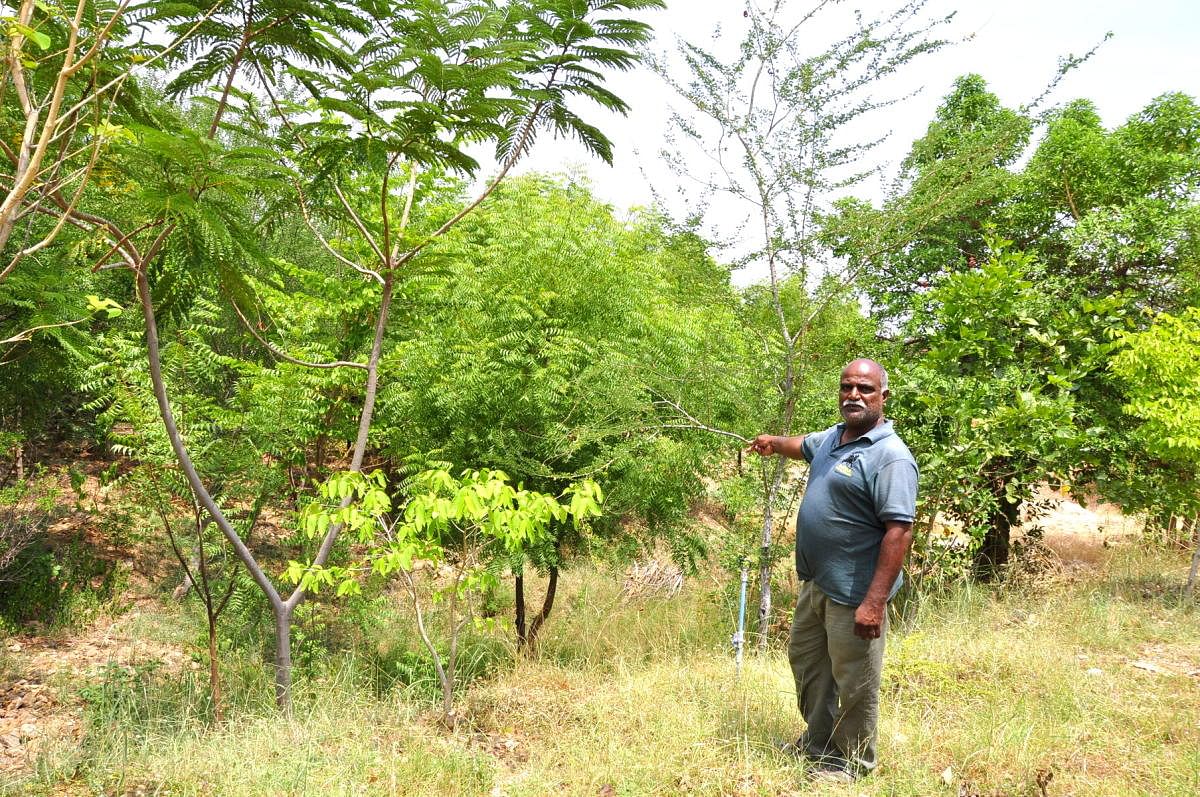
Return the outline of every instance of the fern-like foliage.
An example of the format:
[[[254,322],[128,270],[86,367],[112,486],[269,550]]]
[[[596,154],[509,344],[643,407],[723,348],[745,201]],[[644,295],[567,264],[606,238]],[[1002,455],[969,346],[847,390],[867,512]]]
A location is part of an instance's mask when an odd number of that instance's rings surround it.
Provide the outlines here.
[[[627,71],[639,61],[638,49],[650,39],[651,29],[647,23],[621,15],[665,7],[663,0],[543,0],[521,7],[515,35],[530,48],[520,63],[520,84],[514,94],[522,101],[524,114],[506,117],[496,152],[503,159],[518,158],[531,143],[535,130],[550,129],[555,135],[576,138],[588,151],[612,163],[612,143],[599,128],[581,118],[571,106],[578,98],[589,100],[607,111],[625,114],[629,105],[605,86],[603,70]]]
[[[501,160],[515,160],[529,147],[540,128],[576,137],[592,152],[611,162],[611,142],[597,127],[584,121],[570,106],[575,99],[585,98],[608,110],[624,112],[628,105],[604,86],[603,69],[628,70],[638,59],[635,48],[649,39],[649,27],[643,22],[612,16],[662,6],[661,0],[526,0],[517,3],[492,0],[427,0],[392,5],[384,24],[359,44],[353,55],[355,70],[349,74],[294,64],[290,69],[323,112],[319,120],[300,126],[303,136],[318,142],[310,154],[319,166],[318,179],[353,168],[380,170],[397,160],[470,174],[481,166],[469,151],[471,145],[494,141]]]
[[[209,0],[178,0],[159,4],[149,21],[164,24],[176,36],[191,32],[171,57],[182,70],[166,85],[167,94],[174,96],[215,88],[222,93],[214,114],[219,118],[235,78],[241,77],[253,84],[270,90],[284,64],[299,65],[318,70],[349,72],[354,66],[345,44],[347,37],[367,35],[373,18],[387,4],[368,0],[352,3],[321,0],[226,0],[211,14],[212,4]]]

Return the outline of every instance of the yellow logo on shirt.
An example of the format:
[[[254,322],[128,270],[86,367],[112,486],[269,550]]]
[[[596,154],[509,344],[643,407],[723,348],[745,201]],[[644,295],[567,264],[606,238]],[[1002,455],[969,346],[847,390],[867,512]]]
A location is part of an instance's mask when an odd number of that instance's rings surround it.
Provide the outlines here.
[[[853,469],[851,464],[846,461],[842,461],[835,466],[834,470],[845,476],[853,476]]]

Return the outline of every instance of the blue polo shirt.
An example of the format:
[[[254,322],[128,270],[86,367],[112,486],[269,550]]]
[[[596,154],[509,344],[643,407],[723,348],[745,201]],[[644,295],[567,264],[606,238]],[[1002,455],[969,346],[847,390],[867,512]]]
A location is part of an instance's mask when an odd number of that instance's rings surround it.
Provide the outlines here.
[[[843,445],[840,441],[844,425],[840,423],[824,431],[806,435],[801,450],[810,467],[806,489],[798,512],[796,539],[796,569],[800,579],[813,582],[829,599],[847,606],[858,606],[864,599],[875,572],[886,521],[914,521],[918,474],[915,459],[894,431],[891,421],[886,421],[864,435]],[[888,598],[893,597],[903,581],[902,573],[891,587]]]

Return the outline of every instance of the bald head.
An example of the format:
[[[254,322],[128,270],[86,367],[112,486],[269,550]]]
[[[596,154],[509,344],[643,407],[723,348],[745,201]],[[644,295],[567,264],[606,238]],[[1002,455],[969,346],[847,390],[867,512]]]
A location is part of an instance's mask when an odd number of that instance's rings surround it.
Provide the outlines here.
[[[860,374],[866,376],[872,376],[876,378],[878,387],[883,391],[888,391],[888,373],[878,362],[868,358],[860,358],[852,361],[845,366],[842,372],[843,377],[850,374]]]

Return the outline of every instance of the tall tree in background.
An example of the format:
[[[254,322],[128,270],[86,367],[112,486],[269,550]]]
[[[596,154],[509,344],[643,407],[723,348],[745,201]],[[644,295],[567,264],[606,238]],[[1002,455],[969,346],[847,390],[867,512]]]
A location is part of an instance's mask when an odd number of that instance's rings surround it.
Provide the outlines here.
[[[878,210],[847,203],[840,206],[844,226],[833,220],[828,229],[848,233],[841,250],[853,258],[874,229],[901,229],[888,218],[913,217],[912,207],[936,203],[941,208],[935,219],[904,233],[867,269],[871,278],[863,283],[879,314],[892,320],[906,314],[913,291],[953,272],[967,270],[983,258],[988,227],[1013,240],[1016,249],[1035,253],[1052,274],[1064,276],[1080,294],[1094,297],[1130,291],[1153,308],[1172,309],[1196,301],[1196,264],[1200,259],[1196,198],[1200,183],[1200,110],[1193,99],[1181,94],[1163,94],[1112,132],[1105,130],[1091,101],[1077,100],[1038,116],[1029,109],[1006,109],[977,74],[959,78],[923,137],[914,142],[893,196]],[[1032,130],[1040,126],[1040,138],[1030,152]],[[1022,155],[1030,156],[1022,168],[1015,168]]]
[[[1136,478],[1125,467],[1142,446],[1125,432],[1130,420],[1119,411],[1126,399],[1105,366],[1111,336],[1144,321],[1139,313],[1195,306],[1200,262],[1200,109],[1189,96],[1164,94],[1113,131],[1105,131],[1091,102],[1078,100],[1042,114],[1004,108],[980,77],[960,77],[923,137],[914,143],[896,193],[879,210],[862,203],[843,203],[825,227],[841,251],[856,259],[880,229],[901,231],[874,261],[863,261],[864,287],[881,319],[888,325],[908,325],[900,358],[920,361],[950,379],[992,373],[995,388],[1023,369],[1026,375],[981,405],[979,392],[962,391],[957,409],[950,393],[938,398],[938,379],[918,381],[933,407],[944,413],[967,412],[957,421],[961,440],[983,438],[986,416],[995,409],[1035,410],[1027,399],[1070,399],[1055,435],[1026,437],[1020,452],[998,438],[971,450],[998,454],[970,472],[990,473],[991,517],[980,535],[974,570],[983,577],[995,577],[1008,559],[1008,533],[1033,485],[1048,474],[1048,464],[1070,458],[1070,478],[1114,497],[1131,490],[1131,479],[1150,478],[1153,466]],[[1036,279],[1038,292],[1051,304],[1021,299],[1018,283],[1013,297],[988,296],[986,273],[1003,281]],[[1005,277],[994,270],[1012,257],[999,257],[987,241],[1007,238],[1006,250],[1027,253],[1035,270],[1023,266]],[[948,337],[973,341],[980,349],[969,357],[938,359]],[[912,229],[897,221],[934,202],[942,210]],[[930,442],[927,456],[945,464],[949,437]],[[1057,362],[1042,355],[1049,340],[1055,341]],[[1028,143],[1039,123],[1045,125],[1031,151]],[[1006,319],[992,305],[1013,307]]]
[[[844,296],[851,283],[849,275],[822,283],[810,300],[798,303],[801,313],[791,314],[784,297],[787,285],[806,294],[820,277],[838,270],[820,236],[819,220],[829,211],[836,194],[863,180],[873,169],[865,160],[882,139],[852,140],[851,127],[898,100],[877,100],[886,79],[919,57],[946,45],[934,35],[950,18],[928,18],[923,0],[906,3],[876,16],[857,16],[842,23],[846,32],[831,44],[817,44],[813,30],[828,20],[837,3],[817,2],[801,12],[782,0],[760,7],[754,3],[745,4],[746,31],[733,56],[725,59],[717,51],[686,42],[678,47],[687,69],[678,76],[664,63],[658,69],[687,104],[687,113],[674,117],[681,143],[713,159],[713,170],[702,182],[708,195],[737,203],[744,215],[748,243],[735,265],[761,267],[766,273],[773,326],[761,331],[764,357],[758,392],[774,399],[758,430],[786,435],[796,431],[798,388],[808,376],[809,333],[822,308]],[[778,458],[761,463],[763,520],[758,558],[760,645],[765,646],[772,608],[771,573],[778,556],[773,548],[774,526],[787,463]],[[671,162],[692,164],[692,159],[672,154]]]

